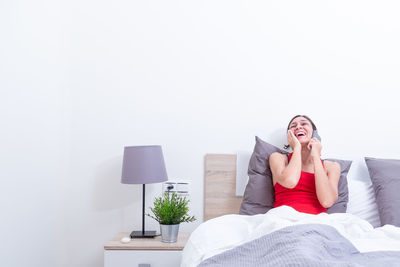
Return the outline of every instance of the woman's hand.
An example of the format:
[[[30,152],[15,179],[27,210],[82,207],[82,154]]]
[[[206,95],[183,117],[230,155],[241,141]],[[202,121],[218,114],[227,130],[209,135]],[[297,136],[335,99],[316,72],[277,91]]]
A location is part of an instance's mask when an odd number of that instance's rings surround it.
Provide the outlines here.
[[[311,150],[311,156],[320,158],[321,157],[322,145],[318,139],[314,137],[314,138],[311,139],[307,146],[308,149]]]
[[[292,131],[290,130],[288,130],[287,137],[288,142],[293,151],[296,149],[301,149],[301,145],[299,141]]]

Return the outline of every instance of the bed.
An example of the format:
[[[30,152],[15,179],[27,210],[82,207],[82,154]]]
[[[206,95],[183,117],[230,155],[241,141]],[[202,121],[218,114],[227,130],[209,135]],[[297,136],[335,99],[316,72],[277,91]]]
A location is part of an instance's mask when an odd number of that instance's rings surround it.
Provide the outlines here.
[[[391,224],[381,225],[379,210],[377,204],[380,196],[375,194],[377,186],[369,180],[359,177],[372,172],[368,164],[368,171],[365,167],[364,159],[354,162],[347,176],[349,195],[349,199],[346,213],[339,213],[312,215],[298,212],[287,206],[271,209],[265,213],[252,215],[238,215],[242,203],[244,188],[248,182],[247,169],[250,153],[246,154],[209,154],[205,156],[204,173],[204,221],[192,234],[183,251],[181,267],[202,266],[384,266],[400,266],[400,228]],[[400,167],[400,161],[394,160],[396,167]],[[381,178],[382,173],[374,172]]]

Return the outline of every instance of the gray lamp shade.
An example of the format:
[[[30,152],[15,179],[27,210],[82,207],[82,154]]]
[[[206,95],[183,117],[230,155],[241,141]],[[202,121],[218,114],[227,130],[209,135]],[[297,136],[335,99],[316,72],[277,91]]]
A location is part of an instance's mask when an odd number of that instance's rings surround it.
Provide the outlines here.
[[[163,182],[168,180],[162,151],[161,146],[130,146],[124,148],[124,152],[121,183],[126,184],[145,184]]]

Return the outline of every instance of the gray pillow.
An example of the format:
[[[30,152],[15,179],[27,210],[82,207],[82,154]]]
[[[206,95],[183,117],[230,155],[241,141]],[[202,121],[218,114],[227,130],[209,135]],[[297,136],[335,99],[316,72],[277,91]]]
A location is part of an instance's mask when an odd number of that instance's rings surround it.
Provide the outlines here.
[[[250,159],[248,171],[249,180],[244,193],[242,202],[239,213],[245,215],[263,214],[273,208],[274,202],[274,191],[272,179],[272,175],[269,164],[269,157],[272,153],[277,152],[288,154],[287,152],[262,140],[256,136],[256,142],[253,153]],[[333,206],[328,209],[328,213],[346,212],[348,198],[347,175],[352,162],[343,160],[329,159],[329,160],[338,162],[341,166],[341,176],[339,182],[338,191],[339,195],[338,199]]]
[[[256,142],[253,153],[251,156],[249,163],[248,172],[249,180],[244,193],[242,203],[240,209],[239,214],[250,215],[259,214],[263,214],[273,208],[274,200],[274,190],[272,180],[272,174],[269,165],[269,157],[273,152],[288,153],[270,144],[265,142],[256,136]]]
[[[378,209],[378,210],[382,225],[389,224],[400,227],[400,160],[392,159],[380,159],[365,157],[365,161],[368,169],[375,193]]]

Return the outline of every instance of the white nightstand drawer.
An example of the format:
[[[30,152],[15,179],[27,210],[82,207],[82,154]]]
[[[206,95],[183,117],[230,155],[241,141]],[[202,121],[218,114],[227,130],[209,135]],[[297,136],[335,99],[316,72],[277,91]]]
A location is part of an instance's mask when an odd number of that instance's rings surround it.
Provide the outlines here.
[[[178,235],[178,239],[176,243],[165,243],[161,242],[161,236],[157,236],[153,238],[134,238],[128,243],[121,243],[121,238],[124,237],[129,236],[129,233],[124,232],[117,235],[104,246],[104,267],[137,267],[141,264],[150,264],[150,267],[179,267],[181,262],[182,251],[190,235],[189,233],[180,232]]]
[[[179,267],[181,262],[182,250],[104,250],[104,267],[137,267],[141,264],[150,264],[151,267]]]

